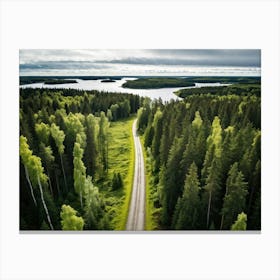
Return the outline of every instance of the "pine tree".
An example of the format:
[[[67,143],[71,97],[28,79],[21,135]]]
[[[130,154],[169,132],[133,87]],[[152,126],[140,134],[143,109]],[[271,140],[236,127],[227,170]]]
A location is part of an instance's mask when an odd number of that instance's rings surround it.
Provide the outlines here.
[[[228,174],[228,178],[226,184],[226,192],[223,205],[222,212],[221,229],[229,229],[232,224],[236,218],[238,214],[244,210],[246,202],[246,196],[248,193],[247,188],[247,184],[244,180],[244,176],[243,176],[242,172],[238,171],[238,163],[234,163],[231,168]]]

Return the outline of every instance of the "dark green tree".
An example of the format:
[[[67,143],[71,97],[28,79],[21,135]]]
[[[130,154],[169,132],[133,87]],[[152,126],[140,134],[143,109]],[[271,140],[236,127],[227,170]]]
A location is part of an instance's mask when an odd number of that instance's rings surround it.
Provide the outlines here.
[[[221,224],[220,229],[229,229],[233,222],[236,220],[238,213],[241,213],[245,208],[246,200],[246,196],[248,193],[247,188],[247,184],[244,180],[244,176],[243,176],[242,172],[238,171],[238,163],[234,163],[231,168],[228,174],[228,178],[226,184],[226,193],[224,199],[224,203],[223,203]]]
[[[177,203],[175,212],[173,220],[173,229],[179,229],[191,230],[198,229],[199,225],[199,220],[200,206],[201,204],[199,195],[200,187],[200,183],[198,179],[196,163],[192,163],[190,167],[189,172],[186,177],[184,189],[183,196],[179,198]]]

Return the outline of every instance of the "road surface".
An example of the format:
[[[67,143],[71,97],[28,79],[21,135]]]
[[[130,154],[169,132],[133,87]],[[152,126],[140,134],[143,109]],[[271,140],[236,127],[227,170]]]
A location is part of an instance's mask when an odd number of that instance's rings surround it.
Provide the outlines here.
[[[133,187],[128,217],[126,226],[126,230],[133,231],[140,231],[144,230],[145,224],[145,182],[144,161],[142,149],[139,136],[137,134],[137,130],[136,126],[137,120],[133,122],[132,130],[134,142],[135,152],[135,157],[134,176]]]

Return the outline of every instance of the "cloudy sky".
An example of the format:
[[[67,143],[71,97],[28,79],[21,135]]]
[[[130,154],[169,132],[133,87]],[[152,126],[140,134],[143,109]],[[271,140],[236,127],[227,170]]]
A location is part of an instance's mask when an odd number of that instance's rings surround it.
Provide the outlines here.
[[[251,76],[260,75],[261,59],[261,55],[260,50],[214,50],[216,49],[206,50],[163,49],[143,50],[88,50],[84,49],[80,50],[76,49],[25,49],[20,51],[20,67],[19,65],[20,75],[133,75],[226,75],[247,75]]]

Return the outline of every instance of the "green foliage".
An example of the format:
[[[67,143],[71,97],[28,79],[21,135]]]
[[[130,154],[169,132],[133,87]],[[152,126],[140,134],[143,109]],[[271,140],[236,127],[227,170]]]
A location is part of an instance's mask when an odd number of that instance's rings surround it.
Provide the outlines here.
[[[226,86],[216,86],[218,87],[213,86],[209,87],[193,88],[188,88],[182,89],[176,92],[177,95],[182,98],[185,98],[191,95],[197,94],[201,94],[205,95],[209,94],[222,96],[223,95],[230,95],[234,94],[244,96],[249,95],[253,95],[260,96],[261,94],[261,88],[260,84],[252,84],[248,85],[240,84],[232,84],[234,85]]]
[[[105,225],[99,223],[103,223],[104,221],[103,219],[105,215],[104,206],[105,208],[104,202],[99,192],[98,188],[93,186],[92,181],[92,177],[88,176],[85,181],[85,213],[86,229],[101,229],[106,230],[108,226],[104,227]]]
[[[65,138],[65,134],[64,133],[56,124],[52,123],[51,126],[51,134],[55,142],[58,149],[59,154],[63,154],[64,150],[64,146],[63,143]]]
[[[181,229],[188,230],[194,230],[199,228],[199,216],[201,204],[199,195],[200,187],[200,183],[198,179],[196,163],[192,163],[190,167],[189,172],[186,177],[184,189],[183,196],[179,198],[176,206],[173,218],[173,228],[176,229],[183,230]]]
[[[182,149],[183,145],[181,144],[182,139],[175,138],[169,153],[166,169],[162,176],[160,184],[162,185],[162,215],[161,219],[164,226],[168,228],[171,224],[172,217],[173,211],[174,213],[175,206],[179,197],[182,193],[183,187],[180,183],[180,180],[182,180],[182,174],[180,174],[180,162],[182,158]]]
[[[74,187],[77,194],[79,194],[81,207],[83,207],[83,197],[85,193],[85,187],[86,173],[86,169],[82,160],[84,150],[83,152],[83,150],[78,142],[76,142],[74,146],[73,154],[74,160],[73,159],[74,171]]]
[[[132,185],[133,173],[133,142],[131,132],[132,119],[118,120],[138,111],[141,97],[129,94],[111,94],[94,91],[83,91],[68,89],[20,89],[20,129],[21,133],[20,142],[20,155],[21,159],[20,170],[20,228],[36,230],[43,228],[51,230],[50,221],[55,229],[60,228],[59,215],[62,204],[68,205],[79,211],[85,220],[85,229],[124,229]],[[87,222],[85,213],[89,213],[87,206],[87,186],[88,182],[87,175],[91,175],[94,188],[98,188],[99,213],[95,218],[96,224]],[[115,191],[111,190],[110,186],[113,171],[121,174],[124,186]],[[115,108],[115,112],[112,128],[109,126],[110,108]],[[74,154],[75,142],[81,146],[75,149],[76,158]],[[107,112],[107,118],[103,112]],[[92,211],[96,211],[95,207]]]
[[[102,172],[101,177],[104,176],[104,171],[105,173],[108,169],[108,135],[109,123],[107,117],[106,117],[104,112],[101,112],[100,116],[99,125],[98,143],[100,154],[101,165],[103,168]]]
[[[228,178],[226,184],[226,192],[223,205],[222,212],[223,217],[222,218],[221,229],[223,228],[228,229],[236,219],[237,215],[245,209],[246,201],[246,197],[248,193],[247,188],[247,184],[244,180],[244,176],[243,176],[242,172],[238,171],[238,164],[236,161],[232,166],[228,174]]]
[[[173,101],[163,105],[160,101],[154,101],[147,106],[147,103],[143,104],[143,109],[139,110],[138,132],[143,133],[144,145],[148,154],[151,149],[150,158],[151,169],[149,173],[149,189],[151,194],[146,205],[150,208],[148,212],[159,213],[160,219],[154,219],[159,222],[153,226],[154,228],[165,229],[184,228],[183,222],[179,222],[179,216],[183,217],[180,221],[186,221],[188,216],[183,214],[183,209],[187,208],[184,202],[184,190],[186,174],[189,174],[193,161],[197,167],[197,178],[201,187],[198,193],[199,200],[198,219],[192,218],[196,229],[229,229],[237,214],[246,210],[248,217],[248,229],[260,229],[260,163],[260,148],[260,97],[245,93],[239,96],[230,94],[225,96],[205,95],[194,95],[186,97],[184,101]],[[239,165],[239,169],[236,175],[237,182],[232,183],[235,187],[227,188],[228,173],[235,162]],[[155,125],[158,121],[158,112],[161,112],[160,117],[163,125],[156,134]],[[238,114],[239,110],[242,103],[242,114]]]
[[[224,229],[228,229],[238,213],[246,210],[248,218],[248,230],[260,229],[261,223],[261,132],[261,108],[256,79],[232,77],[223,78],[219,81],[240,83],[229,87],[227,95],[203,94],[204,88],[197,89],[198,95],[187,96],[184,100],[165,103],[140,98],[134,95],[101,93],[94,91],[80,91],[69,89],[20,89],[20,154],[21,160],[20,171],[20,227],[26,229],[51,228],[49,220],[53,223],[54,228],[59,228],[59,214],[62,203],[80,211],[85,221],[85,229],[124,229],[132,186],[134,149],[131,131],[132,119],[118,121],[132,113],[136,113],[141,102],[143,108],[138,111],[138,132],[143,135],[149,163],[149,193],[146,204],[150,209],[150,228],[163,229],[183,228],[184,222],[190,228],[189,211],[188,204],[184,203],[187,173],[189,177],[193,161],[197,168],[197,179],[200,187],[198,192],[199,202],[198,213],[194,215],[192,226],[196,229],[219,229],[224,214]],[[239,187],[228,188],[227,181],[230,168],[235,162],[239,165],[237,175],[242,171],[241,189],[243,194],[241,199],[237,198]],[[121,174],[124,186],[113,191],[111,185],[114,172]],[[217,81],[215,77],[194,78],[193,82]],[[87,197],[88,189],[92,189],[92,194]],[[234,206],[232,197],[236,197],[237,202]],[[61,188],[64,178],[65,188]],[[75,152],[75,143],[79,145]],[[232,186],[238,184],[232,180]],[[245,200],[245,207],[240,206]],[[247,81],[251,86],[243,84]],[[246,188],[242,183],[247,182]]]
[[[61,208],[61,214],[60,212],[62,230],[79,230],[79,231],[83,230],[84,225],[84,221],[82,217],[78,217],[77,215],[77,211],[70,206],[68,205],[63,204]]]
[[[231,230],[239,231],[244,230],[246,230],[247,226],[247,215],[243,212],[238,215],[237,219],[233,225],[232,224]]]
[[[199,111],[196,111],[195,114],[195,118],[192,123],[192,126],[198,128],[198,130],[201,126],[203,122],[200,115]]]
[[[123,187],[123,181],[120,173],[118,172],[119,173],[114,173],[112,181],[112,190],[117,190]]]
[[[40,142],[45,144],[48,145],[49,141],[50,133],[50,129],[49,125],[46,124],[42,122],[40,124],[36,123],[35,126],[35,130],[39,139]]]

